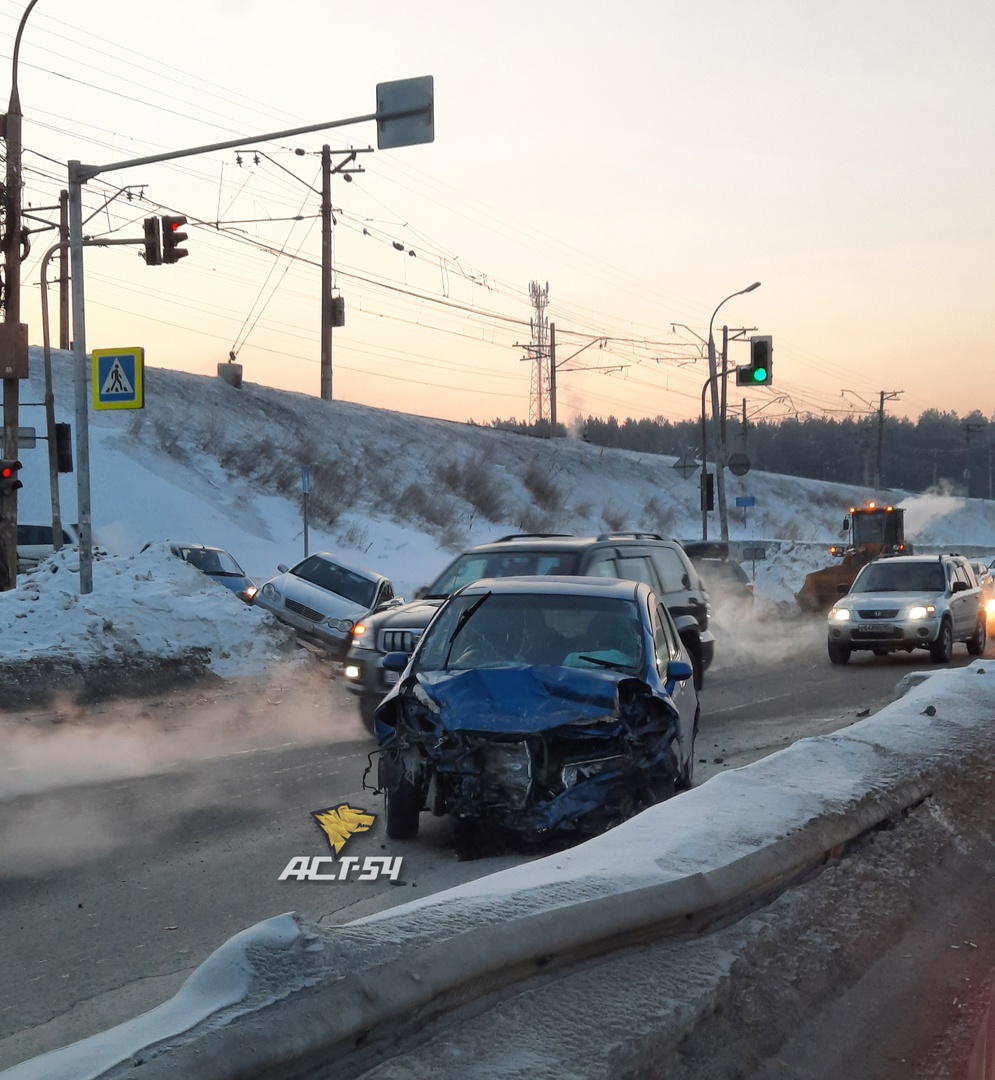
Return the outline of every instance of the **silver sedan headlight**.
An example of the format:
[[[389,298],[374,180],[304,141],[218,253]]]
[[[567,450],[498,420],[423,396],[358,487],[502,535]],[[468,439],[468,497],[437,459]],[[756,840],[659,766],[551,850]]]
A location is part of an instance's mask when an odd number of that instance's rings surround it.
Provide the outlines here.
[[[270,600],[278,600],[280,596],[279,592],[275,586],[270,581],[269,583],[264,584],[261,590],[261,595]]]
[[[326,626],[331,629],[341,633],[348,633],[353,629],[354,621],[349,619],[329,618],[324,622]]]

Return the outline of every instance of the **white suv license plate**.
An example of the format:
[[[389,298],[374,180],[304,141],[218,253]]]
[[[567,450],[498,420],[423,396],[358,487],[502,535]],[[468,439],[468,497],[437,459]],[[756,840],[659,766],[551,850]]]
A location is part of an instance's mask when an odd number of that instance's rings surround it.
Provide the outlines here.
[[[859,623],[858,630],[865,633],[886,634],[890,634],[893,629],[892,625],[879,623]]]

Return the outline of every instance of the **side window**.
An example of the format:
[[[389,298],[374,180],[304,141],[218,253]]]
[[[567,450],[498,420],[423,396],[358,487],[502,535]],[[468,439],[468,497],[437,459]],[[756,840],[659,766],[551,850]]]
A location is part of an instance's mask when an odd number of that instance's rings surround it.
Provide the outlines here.
[[[664,593],[669,594],[680,592],[688,588],[684,580],[688,572],[686,566],[678,553],[670,547],[660,546],[651,548],[653,561],[660,576]]]
[[[622,576],[617,572],[616,563],[610,550],[596,552],[587,567],[584,576],[590,576],[608,578],[616,578]]]
[[[654,637],[656,658],[659,671],[663,674],[669,661],[676,658],[679,652],[670,619],[663,604],[658,602],[654,616]]]
[[[616,565],[619,577],[628,580],[643,582],[649,585],[657,593],[660,587],[657,578],[651,559],[645,555],[626,556],[623,552],[616,560]]]
[[[385,581],[381,585],[380,593],[376,603],[378,605],[389,601],[394,598],[394,593],[390,582]]]

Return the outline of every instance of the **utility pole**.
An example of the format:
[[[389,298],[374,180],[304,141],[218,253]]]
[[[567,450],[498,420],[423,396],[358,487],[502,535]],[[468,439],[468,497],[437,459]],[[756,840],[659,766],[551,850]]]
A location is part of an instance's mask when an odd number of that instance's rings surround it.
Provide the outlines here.
[[[880,396],[878,414],[878,426],[876,460],[874,482],[875,489],[881,489],[881,468],[883,437],[884,405],[885,401],[896,399],[905,391],[896,391],[886,392],[882,390]]]
[[[530,320],[531,339],[530,344],[533,365],[532,370],[528,421],[530,425],[537,424],[546,418],[546,401],[550,392],[550,379],[547,361],[548,355],[546,346],[548,321],[544,313],[548,303],[549,286],[540,287],[538,281],[532,281],[529,287],[529,292],[535,311],[535,317]]]
[[[4,320],[0,342],[0,368],[3,372],[3,427],[4,457],[17,458],[18,448],[20,378],[27,378],[27,327],[20,326],[20,275],[22,239],[21,200],[22,117],[17,82],[17,67],[20,42],[27,18],[38,0],[31,0],[20,20],[13,47],[11,90],[7,113],[3,118],[2,133],[6,143],[6,188],[3,199],[5,216],[3,241],[4,265],[3,299]],[[15,588],[17,569],[17,493],[15,489],[2,500],[0,511],[0,591]]]
[[[549,400],[550,422],[550,437],[555,439],[556,435],[557,414],[556,407],[556,360],[555,337],[555,323],[551,323],[549,330]]]
[[[371,152],[371,148],[363,150],[335,151],[346,154],[345,158],[332,168],[332,151],[327,143],[321,150],[322,189],[321,194],[321,347],[320,367],[321,371],[320,396],[323,400],[333,400],[333,376],[332,361],[333,327],[344,326],[344,304],[341,298],[335,303],[332,296],[333,280],[333,227],[336,223],[331,200],[331,175],[341,174],[345,182],[352,182],[352,173],[366,171],[359,167],[347,169],[348,164],[356,161],[357,154],[361,152]]]
[[[321,152],[322,178],[321,207],[322,236],[321,241],[321,320],[320,397],[325,400],[332,400],[332,299],[331,295],[332,279],[331,204],[330,186],[331,166],[331,156],[329,144],[323,144]]]

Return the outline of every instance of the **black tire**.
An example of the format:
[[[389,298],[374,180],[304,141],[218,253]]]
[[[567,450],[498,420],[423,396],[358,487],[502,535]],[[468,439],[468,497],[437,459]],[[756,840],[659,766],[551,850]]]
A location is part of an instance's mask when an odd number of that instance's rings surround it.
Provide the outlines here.
[[[830,661],[834,664],[845,664],[849,661],[851,654],[851,650],[849,646],[838,642],[828,641],[828,653]]]
[[[952,657],[953,645],[953,636],[951,624],[948,620],[943,619],[940,630],[935,641],[929,645],[930,659],[935,663],[948,663]]]
[[[702,689],[703,683],[704,667],[701,655],[700,647],[697,645],[690,645],[688,650],[692,666],[692,677],[694,689],[698,691]]]
[[[360,715],[363,725],[370,734],[375,734],[375,726],[374,719],[376,710],[380,704],[379,699],[360,697],[358,702]]]
[[[421,806],[415,789],[409,781],[402,779],[395,785],[385,790],[386,835],[392,839],[413,839],[418,833]]]
[[[968,653],[973,656],[980,656],[984,653],[987,642],[987,617],[985,613],[981,613],[975,634],[970,638],[966,642]]]

